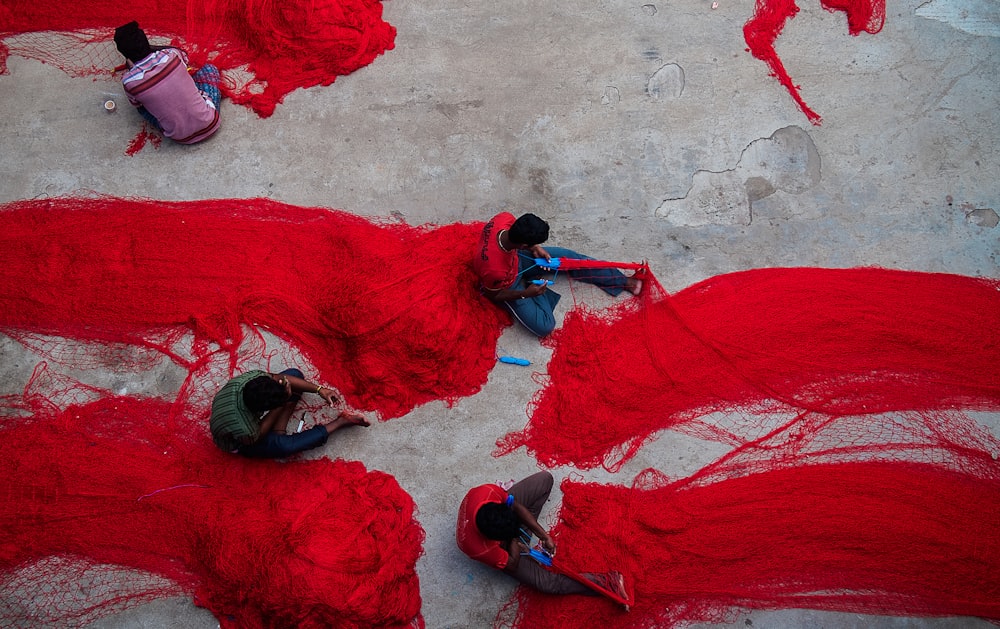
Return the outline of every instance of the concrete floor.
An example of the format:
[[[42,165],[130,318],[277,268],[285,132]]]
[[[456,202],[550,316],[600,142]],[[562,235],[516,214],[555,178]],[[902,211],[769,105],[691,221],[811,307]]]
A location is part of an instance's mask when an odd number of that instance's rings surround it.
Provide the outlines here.
[[[0,202],[81,192],[175,200],[263,196],[295,204],[336,208],[371,217],[393,216],[413,224],[484,220],[499,210],[534,211],[552,223],[552,242],[611,259],[648,260],[667,290],[674,291],[716,274],[767,266],[886,267],[999,278],[1000,140],[1000,8],[987,0],[890,1],[882,33],[850,37],[844,16],[804,0],[776,48],[809,105],[823,116],[822,126],[812,126],[763,64],[746,53],[741,28],[754,9],[752,0],[665,0],[552,3],[390,0],[384,18],[399,29],[395,49],[330,87],[293,92],[268,120],[224,101],[222,131],[205,144],[185,148],[166,141],[128,158],[123,152],[141,125],[114,82],[69,77],[54,67],[13,56],[0,83]],[[454,515],[468,484],[523,477],[537,468],[523,452],[492,459],[495,439],[526,424],[525,404],[537,387],[531,369],[499,364],[480,393],[449,408],[435,402],[370,430],[340,432],[316,456],[353,458],[394,475],[415,500],[427,535],[420,573],[424,617],[429,628],[487,627],[514,583],[465,558],[454,545]],[[725,452],[722,446],[667,432],[615,475],[598,471],[579,474],[585,479],[626,483],[642,468],[655,467],[672,476],[690,474]],[[729,627],[987,627],[979,619],[904,619],[787,610],[739,614]],[[182,599],[162,601],[95,623],[102,628],[218,626],[212,615]],[[0,342],[0,392],[21,391],[38,358],[6,339]],[[177,379],[109,371],[74,375],[99,386],[124,381],[131,392],[171,395],[163,386]],[[548,352],[523,330],[511,327],[500,341],[505,353],[530,359],[543,371]],[[121,108],[110,116],[101,109],[109,93]],[[600,294],[584,293],[593,305],[605,303]],[[555,469],[557,481],[576,470]],[[988,414],[983,420],[1000,427],[1000,418]]]

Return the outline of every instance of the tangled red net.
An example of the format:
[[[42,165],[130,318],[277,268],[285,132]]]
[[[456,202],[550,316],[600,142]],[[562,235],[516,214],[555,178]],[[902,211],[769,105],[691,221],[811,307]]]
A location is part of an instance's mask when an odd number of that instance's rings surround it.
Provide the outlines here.
[[[0,471],[9,479],[0,522],[10,533],[0,545],[2,587],[35,607],[3,611],[0,623],[75,624],[164,594],[189,593],[226,623],[241,626],[421,626],[413,569],[423,539],[410,501],[391,478],[342,461],[236,464],[211,444],[205,426],[209,396],[231,373],[265,361],[264,331],[280,336],[355,406],[392,419],[433,398],[448,401],[477,392],[495,362],[496,339],[509,318],[478,295],[468,258],[482,224],[415,227],[256,199],[176,203],[94,198],[22,201],[0,210],[0,330],[58,364],[84,369],[110,364],[141,370],[167,357],[188,375],[174,401],[115,396],[60,380],[41,367],[23,395],[5,397]],[[555,601],[522,590],[497,624],[573,627],[581,621],[635,627],[726,619],[738,608],[799,607],[904,615],[970,614],[998,620],[998,443],[969,413],[1000,409],[998,283],[994,280],[878,269],[763,269],[712,278],[672,296],[639,264],[646,284],[639,299],[621,299],[609,310],[573,309],[547,344],[554,348],[547,385],[534,401],[532,423],[502,443],[507,450],[525,446],[545,463],[616,469],[659,430],[669,428],[734,446],[731,454],[691,478],[672,482],[649,471],[628,488],[567,483],[559,527],[560,559],[572,571],[624,571],[635,603],[627,618],[606,601],[568,597]],[[106,566],[148,574],[124,589]]]
[[[525,445],[546,465],[567,464],[616,470],[660,429],[668,428],[734,446],[731,452],[689,478],[671,481],[650,469],[628,487],[566,482],[557,535],[562,560],[571,570],[620,570],[625,576],[634,602],[630,614],[603,600],[547,597],[521,587],[495,620],[498,627],[664,627],[733,620],[738,610],[796,608],[905,616],[969,615],[1000,622],[1000,462],[1000,441],[974,418],[976,411],[1000,411],[1000,294],[998,281],[963,276],[867,269],[762,269],[712,278],[670,297],[652,277],[642,303],[623,302],[614,313],[575,309],[548,342],[554,349],[545,388],[537,395],[529,427],[498,442],[500,454]]]
[[[403,628],[423,626],[415,564],[422,551],[423,531],[414,518],[414,503],[389,474],[366,471],[362,463],[323,459],[290,463],[239,460],[218,450],[189,416],[163,400],[113,396],[96,390],[64,385],[41,369],[22,397],[7,396],[0,427],[0,470],[5,480],[0,503],[0,587],[6,601],[0,613],[0,627],[41,626],[79,626],[157,597],[185,594],[216,615],[223,627]],[[58,409],[54,401],[74,396],[93,399]]]
[[[881,413],[910,410],[931,413],[951,409],[1000,411],[1000,382],[994,366],[1000,363],[1000,281],[954,275],[899,271],[874,268],[842,269],[791,268],[754,270],[714,277],[669,296],[651,276],[643,296],[605,312],[574,309],[546,344],[554,348],[545,387],[534,397],[530,423],[497,443],[499,455],[524,446],[546,466],[570,464],[586,469],[601,465],[614,472],[663,428],[738,446],[774,432],[799,440],[809,422],[858,416],[877,424]]]
[[[798,106],[813,124],[821,124],[821,117],[806,104],[799,91],[799,86],[795,85],[777,54],[774,45],[787,21],[798,13],[799,8],[794,0],[756,0],[754,14],[744,25],[744,37],[750,51],[754,57],[767,63],[773,76],[786,88]],[[822,6],[829,11],[844,11],[847,16],[850,35],[857,35],[862,31],[874,34],[880,32],[883,26],[885,15],[885,0],[821,0]]]
[[[241,348],[266,329],[299,350],[318,372],[309,376],[338,387],[350,405],[390,420],[434,399],[448,402],[477,393],[495,364],[495,342],[510,318],[478,294],[469,258],[481,224],[414,227],[399,223],[376,224],[360,217],[320,208],[302,208],[262,199],[165,202],[98,197],[22,201],[4,205],[0,214],[0,245],[5,263],[0,266],[0,329],[52,358],[84,368],[101,354],[74,353],[66,359],[40,335],[141,348],[166,356],[190,373],[181,395],[212,395],[186,389],[210,373],[216,385],[242,367]]]
[[[804,608],[843,612],[905,616],[976,616],[1000,622],[1000,535],[1000,468],[995,459],[997,442],[990,441],[992,452],[954,443],[941,453],[954,462],[969,461],[968,467],[886,460],[813,462],[761,471],[708,469],[691,478],[671,482],[649,471],[629,487],[563,482],[562,521],[553,529],[564,562],[583,570],[621,570],[633,597],[630,613],[604,599],[547,596],[522,587],[498,616],[495,626],[582,628],[598,626],[618,629],[685,626],[700,622],[732,622],[742,610]]]
[[[33,2],[29,0],[0,0],[0,73],[5,72],[8,53],[50,62],[73,76],[112,76],[112,70],[124,61],[112,42],[114,28],[135,19],[155,43],[172,43],[186,50],[193,65],[200,66],[210,61],[223,72],[222,92],[236,103],[247,106],[263,117],[268,117],[287,94],[296,89],[332,84],[338,75],[346,75],[372,62],[377,56],[394,47],[395,28],[382,20],[382,3],[378,0],[336,0],[267,2],[263,0],[201,0],[175,4],[146,1],[127,3],[100,0],[77,3]]]

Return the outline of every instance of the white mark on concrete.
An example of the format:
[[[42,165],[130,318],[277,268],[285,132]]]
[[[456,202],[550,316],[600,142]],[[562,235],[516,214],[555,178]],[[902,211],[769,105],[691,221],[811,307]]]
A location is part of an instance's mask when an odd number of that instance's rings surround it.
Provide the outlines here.
[[[655,4],[646,4],[642,6],[642,11],[647,15],[651,16],[656,14],[657,10]]]
[[[683,69],[679,65],[671,63],[663,66],[656,71],[650,78],[647,83],[647,93],[651,96],[658,99],[675,99],[680,97],[683,91],[685,84],[685,77]]]
[[[611,86],[607,86],[604,90],[601,101],[602,105],[609,106],[616,106],[621,100],[620,92],[617,87]]]
[[[1000,37],[1000,3],[995,0],[931,0],[917,8],[915,12],[917,16],[940,21],[948,24],[954,28],[978,36]]]
[[[969,223],[977,226],[991,229],[996,228],[1000,221],[1000,217],[994,209],[990,208],[977,208],[966,213],[966,218]]]

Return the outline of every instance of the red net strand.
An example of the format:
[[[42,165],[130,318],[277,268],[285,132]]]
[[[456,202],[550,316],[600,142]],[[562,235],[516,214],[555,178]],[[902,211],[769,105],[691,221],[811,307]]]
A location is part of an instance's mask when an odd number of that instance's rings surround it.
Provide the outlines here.
[[[377,56],[394,47],[395,28],[382,20],[382,4],[377,0],[334,0],[269,2],[264,0],[212,0],[174,4],[144,0],[127,4],[105,0],[72,3],[32,2],[28,0],[0,0],[0,52],[0,73],[6,72],[6,56],[11,53],[55,64],[71,75],[104,75],[110,77],[113,69],[124,61],[111,42],[115,27],[136,19],[149,36],[183,47],[196,67],[210,61],[223,72],[222,92],[236,103],[250,107],[262,117],[268,117],[287,94],[296,89],[332,84],[338,75],[346,75],[372,62]]]
[[[1000,363],[1000,294],[997,281],[953,275],[886,270],[876,268],[842,269],[791,268],[747,271],[711,278],[669,297],[650,274],[644,295],[604,312],[575,309],[568,314],[563,327],[544,342],[554,349],[545,386],[535,397],[528,426],[498,442],[498,455],[524,446],[546,466],[572,464],[586,469],[601,465],[615,471],[659,430],[672,429],[736,446],[761,437],[772,429],[790,435],[814,414],[816,421],[853,416],[874,418],[877,414],[908,410],[931,413],[943,409],[1000,410],[1000,383],[994,366]],[[717,411],[737,414],[728,420],[701,418]],[[753,412],[771,420],[752,417]]]
[[[798,106],[813,124],[820,125],[821,117],[806,104],[799,91],[799,86],[795,85],[777,54],[774,45],[786,22],[798,13],[799,8],[794,0],[756,0],[754,15],[744,25],[744,37],[750,51],[754,57],[765,62],[771,70],[771,74],[786,88]],[[885,0],[822,0],[822,6],[829,11],[844,11],[847,16],[850,35],[857,35],[862,31],[874,34],[879,32],[884,24],[885,12]]]

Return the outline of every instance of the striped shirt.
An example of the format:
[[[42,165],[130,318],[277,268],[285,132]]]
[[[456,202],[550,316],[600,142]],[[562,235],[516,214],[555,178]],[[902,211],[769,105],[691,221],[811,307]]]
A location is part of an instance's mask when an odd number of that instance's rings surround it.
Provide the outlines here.
[[[243,391],[246,384],[257,377],[269,375],[266,371],[254,370],[240,375],[232,379],[216,394],[212,404],[210,427],[213,439],[217,446],[224,451],[233,452],[243,445],[240,438],[248,438],[250,442],[257,439],[261,422],[261,416],[249,410],[243,400]]]
[[[124,89],[131,104],[137,107],[142,106],[157,120],[165,136],[183,144],[192,144],[207,138],[216,132],[220,125],[219,113],[211,99],[200,91],[188,72],[186,55],[178,49],[167,48],[152,53],[141,60],[125,73],[122,79]]]

